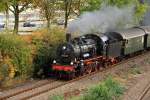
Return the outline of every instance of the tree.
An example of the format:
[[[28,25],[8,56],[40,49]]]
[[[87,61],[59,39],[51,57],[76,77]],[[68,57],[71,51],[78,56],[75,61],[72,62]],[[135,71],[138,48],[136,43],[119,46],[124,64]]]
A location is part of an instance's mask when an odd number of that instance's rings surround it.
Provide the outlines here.
[[[145,12],[146,14],[147,8],[147,6],[144,2],[143,4],[143,0],[121,0],[123,1],[119,0],[107,0],[107,5],[114,5],[120,8],[123,7],[125,7],[131,5],[131,6],[135,6],[135,10],[134,19],[136,24],[140,24],[140,23],[143,19]]]
[[[53,19],[56,14],[55,12],[58,10],[66,12],[65,13],[64,17],[65,21],[64,28],[66,28],[68,24],[68,20],[71,13],[75,13],[78,17],[80,14],[80,7],[84,0],[40,0],[40,2],[39,4],[39,0],[36,1],[37,0],[35,0],[37,5],[42,10],[42,14],[43,14],[47,21],[47,25],[48,29],[50,27],[50,23],[52,19]]]
[[[68,19],[71,12],[72,0],[64,0],[64,5],[65,17],[65,22],[64,27],[66,28],[68,23]]]
[[[81,12],[81,8],[83,7],[86,2],[86,0],[74,0],[72,8],[72,13],[77,14],[75,15],[80,16]]]
[[[9,0],[9,9],[14,15],[15,19],[14,32],[15,33],[17,34],[18,33],[19,21],[19,14],[28,8],[29,8],[32,1],[33,0]]]
[[[142,2],[141,4],[141,1],[143,0],[104,0],[106,1],[102,0],[87,0],[87,1],[84,5],[83,7],[82,5],[82,12],[87,11],[92,11],[100,9],[103,4],[107,6],[116,6],[120,8],[122,8],[128,6],[135,6],[135,15],[134,13],[135,17],[135,20],[136,24],[139,24],[141,20],[142,20],[147,9],[147,5]]]
[[[82,12],[87,11],[91,11],[95,10],[100,9],[101,5],[103,1],[104,0],[88,0],[84,1],[84,4],[81,9]]]
[[[40,8],[41,10],[42,15],[46,18],[47,22],[47,28],[50,28],[51,20],[54,18],[56,9],[57,9],[57,0],[42,0],[38,1],[40,0],[35,0],[34,4],[35,6]]]
[[[59,3],[62,9],[61,10],[63,9],[65,12],[65,21],[64,28],[66,28],[68,24],[68,20],[71,13],[75,13],[78,17],[80,15],[80,11],[81,5],[82,4],[84,0],[60,0]],[[77,11],[77,12],[76,13],[76,11]]]

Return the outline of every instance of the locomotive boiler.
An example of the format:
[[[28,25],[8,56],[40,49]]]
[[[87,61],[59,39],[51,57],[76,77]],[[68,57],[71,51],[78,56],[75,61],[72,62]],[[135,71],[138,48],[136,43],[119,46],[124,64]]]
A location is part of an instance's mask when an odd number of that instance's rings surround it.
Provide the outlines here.
[[[97,46],[95,45],[97,45],[96,41],[93,40],[84,36],[80,37],[74,39],[70,42],[66,43],[63,44],[58,47],[57,52],[58,59],[60,59],[60,62],[65,63],[66,63],[66,64],[71,62],[72,61],[78,60],[81,59],[86,59],[92,57],[96,54]]]

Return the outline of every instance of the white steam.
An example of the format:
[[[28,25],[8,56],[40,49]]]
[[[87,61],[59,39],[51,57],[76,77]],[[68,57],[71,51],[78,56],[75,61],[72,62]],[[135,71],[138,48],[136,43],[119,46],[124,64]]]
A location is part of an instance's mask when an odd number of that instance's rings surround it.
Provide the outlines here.
[[[90,33],[101,32],[99,33],[104,32],[120,28],[126,28],[131,27],[131,23],[133,23],[134,9],[134,7],[128,7],[120,9],[120,8],[110,6],[108,7],[104,7],[98,11],[91,12],[87,12],[83,14],[77,19],[69,23],[68,29],[67,32],[70,33],[79,33],[81,35]]]

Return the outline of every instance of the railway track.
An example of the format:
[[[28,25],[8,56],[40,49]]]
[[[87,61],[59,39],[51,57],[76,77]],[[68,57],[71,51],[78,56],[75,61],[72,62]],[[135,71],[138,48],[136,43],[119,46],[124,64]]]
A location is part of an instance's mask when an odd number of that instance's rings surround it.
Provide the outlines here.
[[[144,100],[145,96],[147,95],[150,90],[150,81],[147,86],[146,86],[144,90],[140,96],[138,100]]]
[[[136,56],[130,57],[114,65],[110,66],[98,71],[94,72],[91,73],[80,77],[74,79],[69,81],[57,80],[49,80],[42,83],[36,86],[27,88],[25,89],[19,90],[21,91],[15,92],[13,93],[8,95],[0,96],[0,100],[24,100],[29,99],[31,98],[47,92],[59,87],[63,86],[67,84],[72,83],[79,80],[93,75],[100,72],[104,72],[104,73],[110,70],[107,69],[111,69],[118,65],[119,65],[129,62],[131,60],[133,60],[137,58],[142,57],[150,53],[150,51],[145,51],[147,52],[143,52],[142,54]],[[146,90],[147,92],[150,88],[150,85],[147,91],[147,88]],[[145,93],[143,95],[147,93],[145,91]],[[138,99],[141,100],[143,99]]]
[[[22,88],[14,89],[16,90],[11,89],[13,90],[8,90],[9,92],[8,93],[4,92],[4,93],[0,95],[0,100],[4,100],[9,98],[20,94],[34,89],[47,84],[54,82],[56,80],[47,79],[49,80],[45,79],[45,80],[40,81],[42,80],[35,82],[37,83],[32,84],[29,86],[28,87],[24,86]]]

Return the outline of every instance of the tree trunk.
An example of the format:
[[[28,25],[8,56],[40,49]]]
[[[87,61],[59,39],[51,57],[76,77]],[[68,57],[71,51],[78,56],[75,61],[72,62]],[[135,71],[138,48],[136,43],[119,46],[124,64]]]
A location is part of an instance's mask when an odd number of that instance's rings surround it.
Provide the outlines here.
[[[78,16],[80,16],[81,12],[81,0],[79,0],[78,5]]]
[[[17,34],[18,34],[19,21],[19,7],[20,6],[16,5],[14,14],[15,18],[14,33]]]
[[[47,29],[50,29],[50,14],[48,13],[52,13],[48,11],[48,8],[45,8],[45,14],[47,22]]]
[[[65,19],[64,28],[67,28],[68,20],[68,2],[69,1],[65,0]]]
[[[50,29],[50,19],[47,19],[47,28]]]
[[[65,0],[65,21],[64,28],[67,28],[68,22],[68,18],[70,14],[72,2],[72,0]]]
[[[9,17],[9,13],[8,6],[5,13],[6,13],[6,20],[5,25],[7,31],[8,28]],[[6,4],[6,6],[7,6],[7,5]]]
[[[64,28],[67,28],[68,22],[68,14],[66,10],[65,15],[65,21]]]
[[[6,12],[6,18],[5,23],[6,31],[8,28],[9,16],[9,14],[7,10]]]

